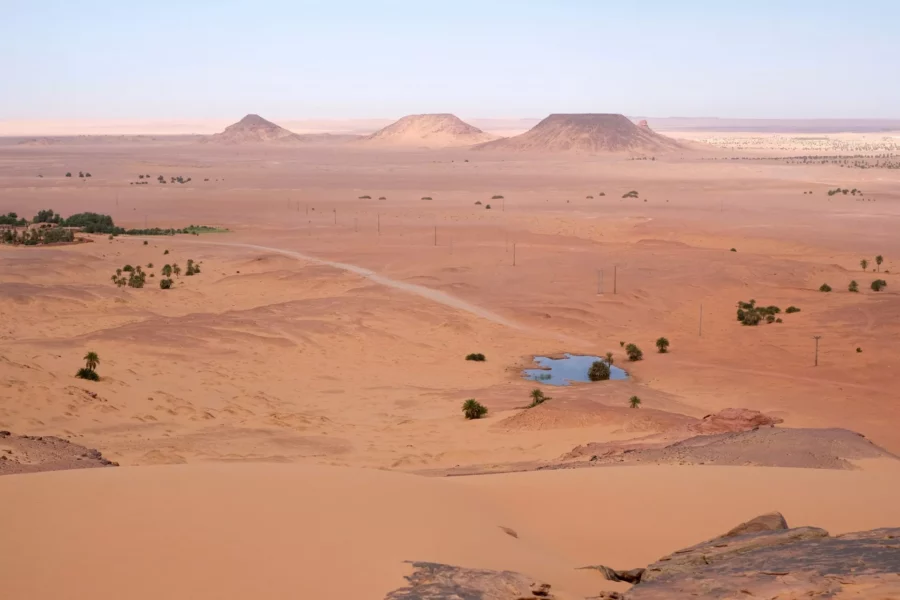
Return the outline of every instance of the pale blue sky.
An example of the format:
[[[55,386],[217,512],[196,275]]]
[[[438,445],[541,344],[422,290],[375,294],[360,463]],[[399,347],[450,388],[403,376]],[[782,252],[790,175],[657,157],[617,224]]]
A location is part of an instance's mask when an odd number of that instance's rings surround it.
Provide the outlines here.
[[[117,118],[236,118],[253,111],[269,118],[395,117],[416,112],[452,112],[464,117],[541,117],[551,112],[619,112],[631,115],[787,118],[900,118],[900,2],[892,0],[747,1],[645,0],[469,1],[388,0],[276,1],[182,0],[132,1],[0,0],[0,119]]]

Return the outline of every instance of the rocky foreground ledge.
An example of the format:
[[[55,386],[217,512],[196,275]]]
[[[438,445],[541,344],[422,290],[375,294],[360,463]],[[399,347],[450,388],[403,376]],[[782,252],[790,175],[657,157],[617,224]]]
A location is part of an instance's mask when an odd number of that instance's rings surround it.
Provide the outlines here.
[[[581,568],[597,570],[609,580],[635,584],[628,592],[600,592],[593,600],[640,600],[764,598],[770,600],[821,598],[845,598],[900,599],[900,528],[888,528],[831,536],[825,530],[813,527],[789,528],[780,512],[758,517],[740,525],[723,535],[666,556],[646,567],[620,571],[600,564]],[[409,585],[388,594],[385,600],[427,600],[450,599],[481,600],[531,600],[555,598],[549,584],[534,581],[519,573],[462,568],[432,563],[413,563],[415,570],[408,578]]]

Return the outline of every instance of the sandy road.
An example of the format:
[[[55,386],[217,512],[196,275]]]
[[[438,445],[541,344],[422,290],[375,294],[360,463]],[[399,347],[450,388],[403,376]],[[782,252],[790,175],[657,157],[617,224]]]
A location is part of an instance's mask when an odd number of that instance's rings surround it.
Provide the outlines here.
[[[190,242],[250,249],[277,253],[300,260],[332,267],[359,275],[375,283],[410,293],[452,308],[460,310],[501,325],[525,331],[533,330],[486,309],[443,292],[434,289],[389,278],[369,269],[352,264],[333,261],[301,253],[296,251],[245,243],[205,242]],[[557,338],[559,334],[550,334]]]

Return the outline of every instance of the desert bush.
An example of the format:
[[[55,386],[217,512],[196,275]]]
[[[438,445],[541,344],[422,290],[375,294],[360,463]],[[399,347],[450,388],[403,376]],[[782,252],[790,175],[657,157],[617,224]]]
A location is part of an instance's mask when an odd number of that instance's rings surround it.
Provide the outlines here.
[[[629,406],[632,408],[637,408],[641,405],[641,400],[638,396],[634,395],[630,397],[629,402]]]
[[[485,205],[485,209],[489,210],[491,209],[491,205],[490,204],[486,204],[488,205]]]
[[[605,357],[607,364],[611,366],[614,363],[613,354],[612,352],[607,352],[605,356]]]
[[[630,343],[625,348],[627,356],[630,361],[640,361],[643,357],[643,353],[637,345]]]
[[[65,177],[69,178],[73,177],[72,176],[71,172],[66,172]]]
[[[421,200],[425,200],[428,201],[432,200],[432,197],[426,196],[424,197],[422,197]]]
[[[504,196],[500,195],[494,195],[490,198],[493,200],[504,199]]]
[[[465,356],[465,360],[469,361],[484,362],[486,359],[484,354],[480,353],[471,353]]]
[[[99,381],[99,376],[94,370],[86,368],[81,368],[76,372],[76,377],[87,380],[95,381]]]
[[[600,192],[597,194],[599,198],[600,197],[607,195],[605,193],[605,192]]]
[[[387,199],[386,198],[385,196],[381,196],[377,199],[382,201]]]
[[[667,353],[670,343],[668,339],[664,337],[661,337],[656,340],[656,344],[659,353]]]
[[[783,322],[782,318],[776,318],[775,321],[775,323],[781,323]]]
[[[775,322],[775,316],[770,314],[765,317],[766,322],[770,324]]]
[[[144,240],[143,243],[144,246],[147,246],[148,245],[148,241],[146,240]]]
[[[134,267],[132,265],[128,264],[126,264],[122,269],[123,271],[128,272],[132,272],[134,271]]]
[[[732,252],[737,252],[736,248],[733,247],[729,250]]]
[[[146,265],[146,269],[147,268],[149,269],[154,268],[154,264],[151,262]]]
[[[877,279],[872,282],[870,287],[873,291],[878,292],[882,291],[887,285],[886,281],[882,279]]]
[[[167,248],[164,252],[164,255],[168,255],[169,254],[169,250]]]
[[[832,289],[827,283],[823,283],[819,288],[820,293],[821,292],[830,292],[833,290]]]
[[[605,361],[594,361],[588,371],[588,376],[589,380],[594,382],[608,380],[610,377],[610,367]]]
[[[867,259],[861,259],[859,263],[863,271],[867,270],[868,265],[869,263]]]
[[[479,206],[483,204],[480,200],[476,200],[474,204]]]
[[[474,399],[468,399],[463,403],[462,408],[465,418],[470,420],[475,419],[479,419],[488,413],[488,409]]]
[[[786,314],[790,314],[799,312],[802,310],[797,307],[792,305],[788,307],[785,311]]]
[[[362,195],[364,196],[359,196],[358,199],[371,199],[371,196],[367,195]]]
[[[859,287],[857,281],[853,280],[849,283],[848,287],[848,291],[856,293],[859,292]]]
[[[543,403],[552,399],[552,398],[545,395],[543,391],[538,388],[534,388],[530,393],[532,401],[528,408],[532,408]]]
[[[622,198],[638,198],[638,192],[634,190],[631,190],[622,196]]]
[[[161,279],[159,283],[159,287],[162,289],[170,289],[173,283],[171,279],[165,278],[166,279]]]
[[[857,353],[861,353],[862,351],[861,347],[857,347],[856,350]]]

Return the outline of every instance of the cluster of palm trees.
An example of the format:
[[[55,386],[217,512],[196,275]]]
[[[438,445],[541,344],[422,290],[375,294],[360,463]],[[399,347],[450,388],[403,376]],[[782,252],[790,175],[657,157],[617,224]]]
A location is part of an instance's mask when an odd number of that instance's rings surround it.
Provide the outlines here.
[[[93,351],[88,351],[83,358],[85,362],[85,366],[77,371],[76,376],[80,378],[95,381],[99,381],[99,376],[96,372],[96,369],[100,362],[98,354]]]
[[[877,267],[877,271],[880,272],[880,267],[883,263],[883,255],[877,255],[874,260]],[[862,270],[866,271],[870,263],[866,258],[860,260],[860,265]]]

